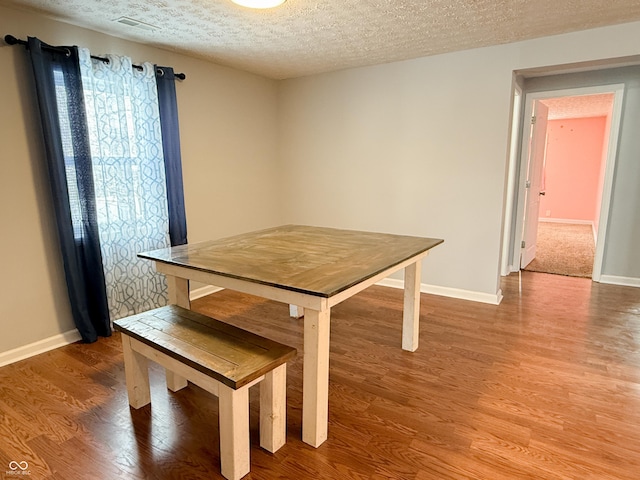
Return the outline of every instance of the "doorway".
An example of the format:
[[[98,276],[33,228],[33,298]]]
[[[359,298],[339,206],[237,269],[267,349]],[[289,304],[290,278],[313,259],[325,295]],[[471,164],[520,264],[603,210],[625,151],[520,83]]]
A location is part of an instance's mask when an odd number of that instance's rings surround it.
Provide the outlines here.
[[[541,186],[539,198],[539,205],[535,205],[534,219],[538,224],[530,241],[534,242],[535,257],[520,263],[523,270],[591,278],[594,261],[605,163],[607,151],[607,142],[613,109],[613,93],[560,97],[539,100],[547,109],[545,148],[541,168]],[[530,250],[527,246],[522,257]]]
[[[623,85],[606,85],[604,86],[530,93],[525,96],[521,128],[512,134],[517,136],[520,146],[520,155],[512,155],[510,163],[511,205],[507,210],[512,212],[511,229],[505,232],[505,245],[509,246],[510,255],[503,257],[503,274],[520,270],[535,262],[538,227],[542,218],[545,227],[552,223],[578,224],[580,220],[592,226],[595,243],[590,277],[595,281],[600,280],[604,249],[606,245],[606,234],[618,135],[622,105]],[[567,197],[568,192],[556,189],[553,200],[547,196],[547,176],[551,171],[551,165],[545,165],[548,143],[548,121],[552,128],[565,127],[572,128],[568,119],[598,118],[602,129],[602,153],[597,172],[590,172],[590,183],[596,182],[596,192],[591,194],[588,216],[584,211],[573,213],[557,202],[562,196]],[[574,194],[570,194],[567,204],[574,207],[584,207]],[[585,172],[574,170],[581,166],[568,164],[577,178]],[[578,155],[577,162],[585,160]],[[558,187],[556,178],[553,182]]]

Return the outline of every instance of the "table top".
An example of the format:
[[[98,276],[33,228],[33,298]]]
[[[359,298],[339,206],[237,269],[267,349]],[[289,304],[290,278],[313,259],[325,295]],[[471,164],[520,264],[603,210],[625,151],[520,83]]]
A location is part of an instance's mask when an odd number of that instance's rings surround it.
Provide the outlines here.
[[[297,225],[286,225],[227,238],[161,249],[149,252],[139,253],[139,257],[178,266],[322,297],[330,297],[434,247],[444,241],[440,239]]]

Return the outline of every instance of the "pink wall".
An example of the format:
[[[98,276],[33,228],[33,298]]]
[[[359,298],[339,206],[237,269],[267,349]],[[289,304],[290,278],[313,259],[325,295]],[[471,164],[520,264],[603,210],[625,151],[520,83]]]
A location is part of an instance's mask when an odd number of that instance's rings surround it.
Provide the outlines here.
[[[558,120],[550,120],[548,124],[547,150],[544,177],[546,195],[541,198],[539,214],[541,219],[560,219],[596,222],[600,199],[599,195],[605,134],[607,123],[606,116],[585,118]]]

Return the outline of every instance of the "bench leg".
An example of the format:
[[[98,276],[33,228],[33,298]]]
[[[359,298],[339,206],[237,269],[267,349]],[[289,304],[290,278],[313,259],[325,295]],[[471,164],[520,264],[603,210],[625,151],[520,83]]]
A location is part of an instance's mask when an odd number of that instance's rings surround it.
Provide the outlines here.
[[[219,405],[220,456],[221,460],[221,472],[224,477],[230,480],[238,480],[250,472],[249,413],[249,403],[248,388],[241,388],[236,390],[221,384],[218,391]]]
[[[167,388],[173,392],[176,392],[186,387],[188,383],[187,379],[169,370],[165,370]]]
[[[131,346],[131,340],[129,336],[122,334],[122,340],[124,357],[125,373],[129,403],[132,407],[137,409],[149,404],[151,400],[148,370],[148,362],[146,357],[134,351]]]
[[[286,442],[286,364],[284,364],[265,374],[265,378],[260,384],[260,445],[268,451],[274,453]]]

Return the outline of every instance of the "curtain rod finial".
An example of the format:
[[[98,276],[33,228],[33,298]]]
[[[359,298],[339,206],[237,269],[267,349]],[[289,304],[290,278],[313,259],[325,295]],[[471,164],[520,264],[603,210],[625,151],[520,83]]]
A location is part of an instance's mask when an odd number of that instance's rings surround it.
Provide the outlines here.
[[[4,41],[9,45],[15,45],[20,42],[18,40],[18,39],[12,35],[7,34],[7,35],[4,36]]]

